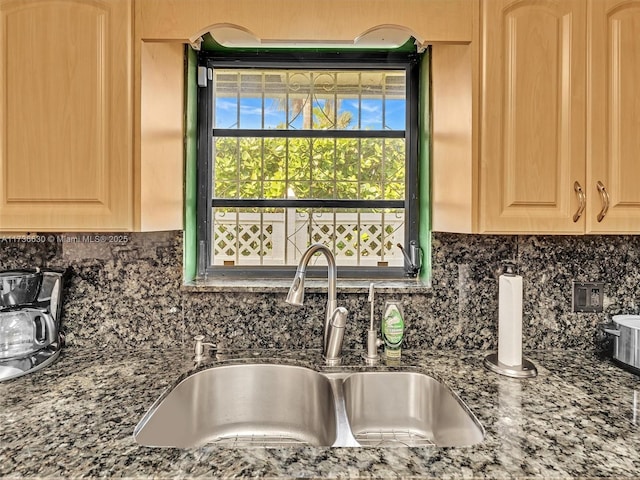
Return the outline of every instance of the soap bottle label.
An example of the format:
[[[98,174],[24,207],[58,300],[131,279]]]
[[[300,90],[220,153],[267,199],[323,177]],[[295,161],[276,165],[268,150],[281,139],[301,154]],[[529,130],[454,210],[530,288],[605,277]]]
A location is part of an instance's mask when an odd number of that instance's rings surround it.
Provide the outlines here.
[[[394,301],[389,301],[385,303],[385,307],[382,324],[382,335],[385,347],[385,354],[387,358],[399,358],[401,355],[401,347],[404,335],[404,320],[401,307],[399,303]]]

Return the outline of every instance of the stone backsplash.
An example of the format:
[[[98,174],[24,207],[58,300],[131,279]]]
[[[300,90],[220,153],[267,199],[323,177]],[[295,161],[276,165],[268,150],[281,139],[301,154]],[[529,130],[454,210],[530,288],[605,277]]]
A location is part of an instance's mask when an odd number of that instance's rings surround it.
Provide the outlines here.
[[[326,294],[308,293],[303,308],[285,304],[286,290],[264,293],[241,292],[201,292],[182,288],[182,232],[127,233],[125,238],[115,236],[93,241],[82,235],[46,235],[46,240],[40,243],[0,240],[0,269],[38,266],[71,268],[72,274],[65,290],[63,320],[69,346],[99,345],[103,346],[160,347],[190,342],[193,335],[204,334],[222,349],[256,348],[299,349],[320,347]],[[432,289],[411,289],[404,293],[376,293],[376,312],[379,319],[386,298],[402,301],[407,324],[405,348],[472,349],[495,349],[497,342],[497,285],[501,260],[515,259],[524,281],[524,307],[523,340],[525,349],[594,349],[603,339],[599,326],[616,313],[640,313],[640,236],[488,236],[433,233]],[[350,311],[345,337],[345,348],[363,349],[369,320],[369,306],[366,293],[339,293],[338,302]],[[605,282],[605,313],[572,313],[572,280],[585,281],[596,280]]]

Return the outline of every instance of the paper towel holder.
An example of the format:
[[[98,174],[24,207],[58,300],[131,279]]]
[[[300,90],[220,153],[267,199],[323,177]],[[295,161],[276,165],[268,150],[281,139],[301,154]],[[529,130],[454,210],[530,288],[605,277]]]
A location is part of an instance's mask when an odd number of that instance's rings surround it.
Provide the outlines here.
[[[485,357],[484,362],[485,367],[494,372],[502,375],[514,378],[531,378],[537,376],[537,370],[533,363],[523,357],[521,365],[512,366],[503,364],[498,361],[498,353],[492,353]]]
[[[517,266],[515,261],[513,260],[502,260],[501,263],[503,270],[503,274],[506,275],[511,276],[515,276],[517,273]]]
[[[520,365],[508,365],[501,363],[498,359],[498,352],[487,355],[485,358],[484,363],[485,367],[494,372],[502,375],[514,378],[531,378],[537,376],[537,370],[532,362],[523,357]],[[515,261],[507,260],[501,262],[503,269],[503,275],[510,276],[516,276],[516,265]]]

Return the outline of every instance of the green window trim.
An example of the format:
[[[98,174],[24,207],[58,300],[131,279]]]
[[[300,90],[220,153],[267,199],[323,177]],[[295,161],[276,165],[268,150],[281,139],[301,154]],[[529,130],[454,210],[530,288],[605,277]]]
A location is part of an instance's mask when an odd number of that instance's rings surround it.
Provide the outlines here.
[[[422,266],[419,276],[421,282],[430,283],[431,275],[431,186],[430,170],[431,148],[431,73],[431,49],[429,48],[424,53],[421,60],[419,86],[419,129],[418,133],[419,151],[419,162],[418,166],[419,186],[419,240],[422,251]]]
[[[197,53],[186,45],[185,76],[186,80],[185,103],[185,214],[184,237],[184,281],[188,282],[196,279],[198,270],[197,219],[197,81]],[[429,283],[431,276],[431,207],[430,184],[430,164],[431,150],[430,145],[431,119],[430,110],[431,106],[430,95],[430,48],[421,57],[419,88],[419,128],[418,132],[419,212],[418,219],[419,223],[418,236],[422,254],[422,267],[418,278],[423,282]]]
[[[185,72],[186,83],[185,96],[185,182],[184,189],[185,195],[184,210],[184,230],[183,275],[186,282],[194,280],[197,275],[197,166],[197,54],[188,44],[185,48],[186,53]]]

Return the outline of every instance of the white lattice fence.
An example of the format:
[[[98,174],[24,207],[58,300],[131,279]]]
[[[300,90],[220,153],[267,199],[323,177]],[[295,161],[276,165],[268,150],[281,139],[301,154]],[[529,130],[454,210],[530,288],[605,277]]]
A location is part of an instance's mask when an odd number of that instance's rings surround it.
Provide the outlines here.
[[[283,260],[284,250],[283,242],[285,233],[285,222],[282,214],[231,213],[215,214],[213,237],[213,256],[215,265],[221,265],[228,261],[236,265],[284,264]]]
[[[308,213],[302,213],[291,210],[286,213],[244,213],[216,215],[214,219],[213,246],[214,265],[220,265],[232,262],[236,265],[295,265],[304,251],[310,243],[322,243],[334,249],[338,265],[347,265],[374,266],[383,261],[392,266],[399,266],[403,264],[402,254],[395,244],[404,242],[404,219],[402,215],[365,213],[313,213],[310,220]]]
[[[311,223],[311,238],[313,243],[322,243],[333,247],[337,263],[343,265],[377,266],[378,262],[384,261],[392,265],[403,265],[402,254],[395,244],[404,242],[404,219],[395,215],[385,215],[368,213],[364,214],[339,213],[335,215],[335,229],[334,226],[334,214],[328,213],[314,214]]]

